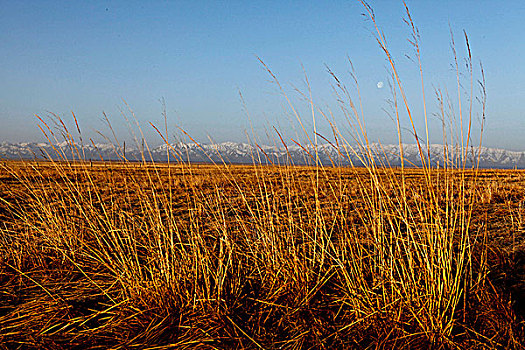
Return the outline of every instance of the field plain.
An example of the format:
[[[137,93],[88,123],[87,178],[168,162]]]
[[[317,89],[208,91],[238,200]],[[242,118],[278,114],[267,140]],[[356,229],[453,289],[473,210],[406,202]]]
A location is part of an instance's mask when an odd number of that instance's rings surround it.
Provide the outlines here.
[[[28,162],[1,162],[0,183],[0,340],[1,348],[283,348],[520,348],[525,345],[524,321],[525,309],[525,172],[518,171],[303,167],[144,164],[134,163]]]

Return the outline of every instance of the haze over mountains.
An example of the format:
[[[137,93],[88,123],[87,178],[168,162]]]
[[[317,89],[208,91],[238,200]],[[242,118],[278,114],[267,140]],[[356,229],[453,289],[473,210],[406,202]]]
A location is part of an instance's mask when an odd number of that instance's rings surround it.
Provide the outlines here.
[[[350,165],[363,166],[362,158],[367,151],[349,147],[339,147],[339,150],[329,144],[317,145],[317,156],[313,146],[302,147],[297,145],[260,146],[245,143],[229,142],[213,144],[177,143],[155,147],[148,150],[146,146],[142,153],[142,146],[136,147],[108,144],[91,144],[75,149],[66,143],[51,145],[47,143],[13,143],[1,142],[0,147],[0,158],[7,159],[57,159],[61,158],[72,159],[79,159],[94,160],[116,161],[126,159],[130,161],[147,161],[166,162],[168,150],[171,162],[179,160],[200,163],[223,162],[235,164],[250,164],[254,163],[269,164],[284,164],[291,163],[296,165],[315,164],[316,157],[323,165]],[[467,167],[478,161],[481,168],[518,169],[525,169],[525,152],[519,152],[500,149],[483,147],[478,155],[478,149],[469,149],[467,153]],[[385,145],[373,144],[371,148],[376,160],[386,166],[400,166],[400,153],[398,145]],[[438,165],[443,166],[444,153],[448,152],[448,159],[458,159],[459,153],[459,147],[450,147],[445,151],[443,145],[430,145],[430,157],[432,165]],[[417,145],[411,144],[403,144],[403,151],[406,166],[421,166],[421,161]],[[428,154],[426,147],[422,145],[424,155]]]

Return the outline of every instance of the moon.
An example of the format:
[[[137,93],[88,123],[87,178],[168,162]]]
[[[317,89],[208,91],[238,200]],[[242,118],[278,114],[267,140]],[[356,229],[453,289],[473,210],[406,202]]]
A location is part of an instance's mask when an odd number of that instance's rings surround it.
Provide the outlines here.
[[[384,85],[385,84],[381,81],[380,80],[377,84],[377,88],[380,89],[382,89]]]

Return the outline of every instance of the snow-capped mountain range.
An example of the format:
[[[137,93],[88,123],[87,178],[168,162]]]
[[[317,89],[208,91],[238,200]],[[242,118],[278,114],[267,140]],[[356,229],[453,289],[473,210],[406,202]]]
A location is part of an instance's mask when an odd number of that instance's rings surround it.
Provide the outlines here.
[[[312,165],[316,163],[316,159],[324,165],[351,165],[362,166],[366,159],[367,150],[358,147],[342,146],[337,148],[330,144],[323,144],[316,147],[312,146],[286,145],[266,146],[243,143],[229,142],[213,144],[177,143],[150,148],[144,147],[127,147],[123,145],[101,144],[77,145],[73,147],[65,142],[52,145],[47,143],[13,143],[1,142],[0,147],[0,159],[69,159],[100,160],[113,161],[126,159],[130,161],[148,161],[165,162],[170,154],[170,161],[182,160],[186,162],[205,163],[216,162],[220,163],[249,164],[255,163],[270,164],[281,164]],[[525,153],[494,148],[483,148],[479,151],[476,147],[467,151],[467,167],[477,162],[479,156],[479,165],[483,168],[525,169]],[[370,150],[374,160],[379,163],[386,166],[400,166],[400,145],[389,145],[371,144]],[[432,165],[444,165],[444,154],[448,154],[447,159],[460,159],[460,147],[450,147],[446,149],[441,145],[430,145],[430,153],[422,144],[422,151],[426,158],[429,153]],[[420,166],[422,162],[417,144],[405,144],[402,146],[405,165]]]

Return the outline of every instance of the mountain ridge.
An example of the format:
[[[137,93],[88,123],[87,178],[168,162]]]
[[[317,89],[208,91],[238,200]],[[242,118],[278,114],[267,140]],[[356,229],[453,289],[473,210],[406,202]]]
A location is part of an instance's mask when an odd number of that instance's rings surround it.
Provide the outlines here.
[[[346,166],[351,165],[362,166],[366,157],[367,150],[354,146],[342,146],[338,149],[331,144],[319,144],[317,148],[311,145],[301,146],[295,144],[273,146],[252,144],[240,142],[226,142],[210,144],[202,144],[178,142],[169,145],[165,144],[141,151],[141,147],[133,147],[103,143],[72,146],[65,142],[55,144],[31,142],[22,142],[18,143],[0,142],[0,159],[40,159],[101,160],[114,161],[121,160],[138,161],[150,161],[163,162],[167,161],[167,152],[170,152],[170,161],[177,161],[207,163],[216,162],[220,163],[245,164],[259,163],[264,164],[279,164],[312,165],[318,160],[320,164]],[[511,151],[499,148],[481,147],[479,153],[477,148],[468,148],[467,153],[467,166],[471,166],[479,161],[480,168],[525,169],[525,152]],[[384,166],[400,166],[401,162],[399,145],[374,143],[369,147],[375,161]],[[422,151],[426,158],[430,152],[431,165],[443,165],[444,153],[448,154],[448,159],[458,164],[461,147],[450,147],[446,149],[441,144],[431,144],[429,153],[423,144]],[[421,166],[422,162],[417,144],[402,144],[405,166]]]

